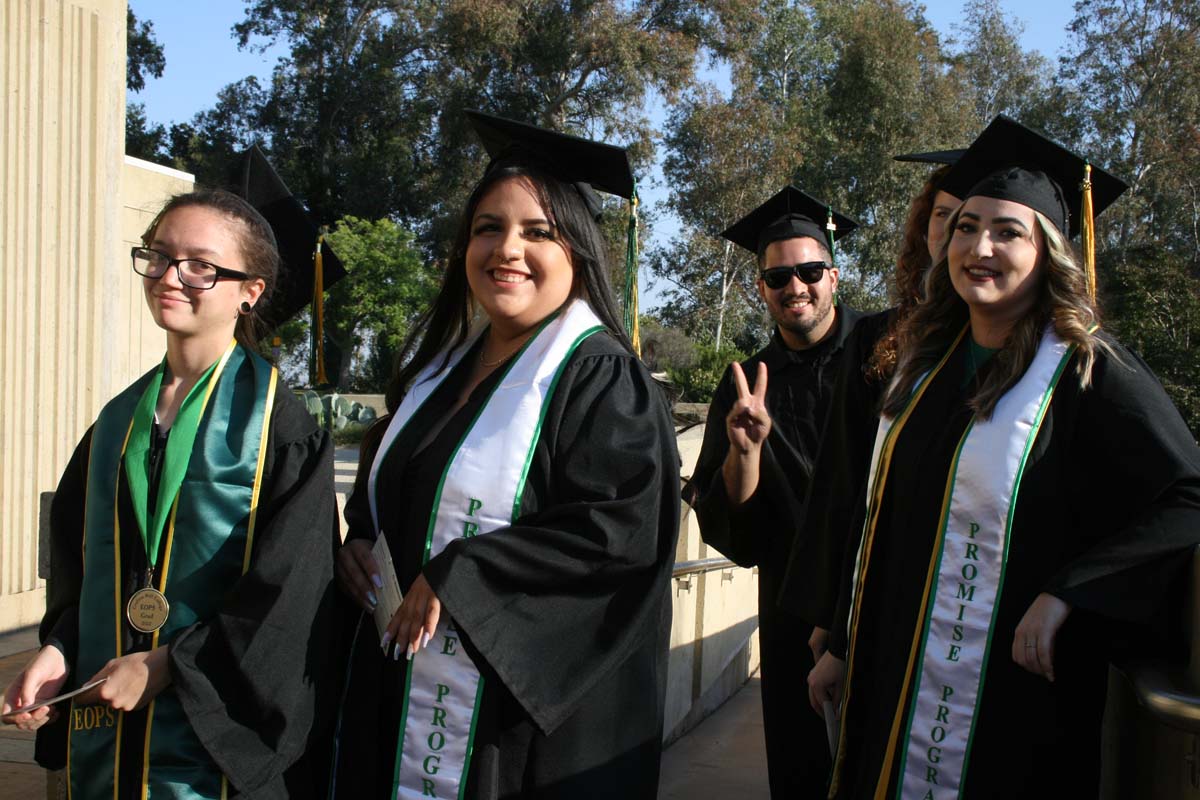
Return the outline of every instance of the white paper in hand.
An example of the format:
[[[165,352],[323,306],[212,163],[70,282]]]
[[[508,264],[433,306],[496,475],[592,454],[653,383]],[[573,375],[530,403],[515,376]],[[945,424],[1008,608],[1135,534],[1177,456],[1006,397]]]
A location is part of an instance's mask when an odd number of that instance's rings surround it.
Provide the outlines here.
[[[387,627],[402,601],[402,596],[393,562],[385,537],[381,531],[372,549],[372,555],[378,568],[382,584],[376,591],[378,601],[373,613],[378,635],[381,639]]]
[[[836,753],[838,741],[838,725],[836,719],[836,712],[833,703],[829,700],[823,700],[823,715],[826,728],[827,738],[831,757],[836,757]]]

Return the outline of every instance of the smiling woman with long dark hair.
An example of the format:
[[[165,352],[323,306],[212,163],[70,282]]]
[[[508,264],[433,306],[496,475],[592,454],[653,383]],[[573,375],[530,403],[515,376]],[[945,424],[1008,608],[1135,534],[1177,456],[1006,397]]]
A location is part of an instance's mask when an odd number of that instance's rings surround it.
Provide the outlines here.
[[[471,119],[495,156],[467,202],[440,293],[405,350],[413,355],[398,371],[388,394],[389,415],[364,453],[346,515],[351,529],[337,564],[340,586],[363,610],[353,644],[336,756],[333,792],[339,797],[650,798],[656,795],[670,623],[669,582],[678,524],[678,465],[668,407],[620,328],[606,277],[604,243],[594,219],[597,201],[591,187],[629,196],[633,182],[623,150],[477,114]],[[385,576],[371,551],[385,542],[404,600],[380,634],[371,620]]]

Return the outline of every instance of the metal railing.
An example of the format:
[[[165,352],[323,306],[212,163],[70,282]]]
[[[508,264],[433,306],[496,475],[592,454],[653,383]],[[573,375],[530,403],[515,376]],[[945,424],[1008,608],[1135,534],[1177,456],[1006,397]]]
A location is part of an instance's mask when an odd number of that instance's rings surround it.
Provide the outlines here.
[[[719,557],[676,562],[673,569],[672,578],[682,578],[687,576],[725,569],[733,569],[739,566],[727,558]]]

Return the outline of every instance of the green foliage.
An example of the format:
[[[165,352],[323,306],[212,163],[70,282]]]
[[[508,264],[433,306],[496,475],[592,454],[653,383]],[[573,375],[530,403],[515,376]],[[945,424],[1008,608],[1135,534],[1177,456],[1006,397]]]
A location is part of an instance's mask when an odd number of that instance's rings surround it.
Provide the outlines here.
[[[125,153],[130,156],[156,162],[168,160],[164,153],[167,141],[167,131],[162,124],[150,124],[146,118],[144,105],[140,103],[128,103],[126,110],[125,135]]]
[[[1195,438],[1200,439],[1200,359],[1196,356],[1200,347],[1200,280],[1183,260],[1157,245],[1127,253],[1128,259],[1122,263],[1102,265],[1102,276],[1106,279],[1103,289],[1109,305],[1106,326],[1120,341],[1140,354],[1159,378],[1187,423]]]
[[[423,259],[410,232],[389,219],[367,220],[350,216],[343,218],[326,239],[347,267],[347,277],[328,290],[326,302],[326,340],[341,357],[329,377],[340,389],[381,393],[386,387],[398,351],[416,319],[430,303],[438,287],[439,275]]]
[[[126,83],[128,91],[139,92],[145,87],[146,74],[159,79],[162,75],[166,64],[163,47],[154,36],[153,23],[149,21],[138,21],[132,9],[127,7],[126,31],[127,37],[126,63],[127,67]]]
[[[672,382],[680,392],[679,402],[689,402],[704,403],[710,402],[717,386],[726,370],[732,362],[745,360],[747,355],[732,347],[716,348],[713,344],[701,344],[697,345],[694,359],[689,366],[676,369],[669,369],[668,373]]]
[[[787,183],[792,183],[864,223],[857,233],[839,242],[837,262],[843,273],[840,296],[857,307],[877,308],[885,304],[886,280],[897,249],[909,201],[924,180],[923,172],[891,161],[894,153],[960,144],[970,126],[970,107],[944,66],[946,57],[929,25],[914,7],[880,0],[856,0],[846,3],[812,0],[808,2],[744,2],[720,6],[714,14],[710,45],[729,64],[734,89],[728,98],[703,87],[687,95],[669,117],[664,172],[673,191],[669,201],[685,226],[670,243],[649,255],[652,274],[667,282],[671,322],[722,347],[730,332],[765,320],[754,283],[758,273],[754,255],[729,246],[713,236]]]
[[[1076,4],[1072,43],[1062,63],[1062,81],[1074,86],[1080,150],[1130,183],[1131,189],[1097,221],[1098,261],[1106,281],[1100,294],[1111,312],[1108,323],[1122,341],[1137,349],[1158,375],[1195,435],[1200,434],[1200,347],[1196,346],[1200,303],[1200,205],[1196,201],[1200,175],[1200,137],[1196,136],[1200,107],[1200,5],[1179,0],[1085,0]]]
[[[161,77],[166,63],[163,47],[154,36],[153,23],[149,21],[139,22],[131,9],[127,8],[126,32],[127,40],[126,62],[127,68],[126,83],[128,92],[139,92],[144,89],[146,76]],[[150,125],[146,119],[144,105],[136,103],[127,103],[126,116],[125,154],[148,160],[163,160],[166,147],[166,131],[163,125],[158,124]]]
[[[696,361],[696,345],[684,332],[677,328],[664,326],[659,320],[643,314],[639,319],[643,361],[652,372],[667,372],[690,368]]]

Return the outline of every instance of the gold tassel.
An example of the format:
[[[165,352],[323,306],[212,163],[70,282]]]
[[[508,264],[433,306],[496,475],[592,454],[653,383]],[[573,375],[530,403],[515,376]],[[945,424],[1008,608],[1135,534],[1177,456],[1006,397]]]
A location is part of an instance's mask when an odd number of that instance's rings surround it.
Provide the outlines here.
[[[624,324],[635,354],[640,358],[641,354],[637,280],[638,276],[637,264],[638,258],[638,212],[639,200],[635,188],[629,203],[629,214],[627,230],[627,246],[625,270],[624,313]]]
[[[324,236],[324,228],[318,235],[314,257],[313,331],[313,341],[316,371],[315,385],[322,386],[329,384],[325,369],[325,361],[323,349],[323,257],[322,248]]]
[[[1083,182],[1081,186],[1082,192],[1081,217],[1081,243],[1082,253],[1087,279],[1087,285],[1089,296],[1094,300],[1096,296],[1095,237],[1095,228],[1092,197],[1091,168],[1090,164],[1085,164]]]

